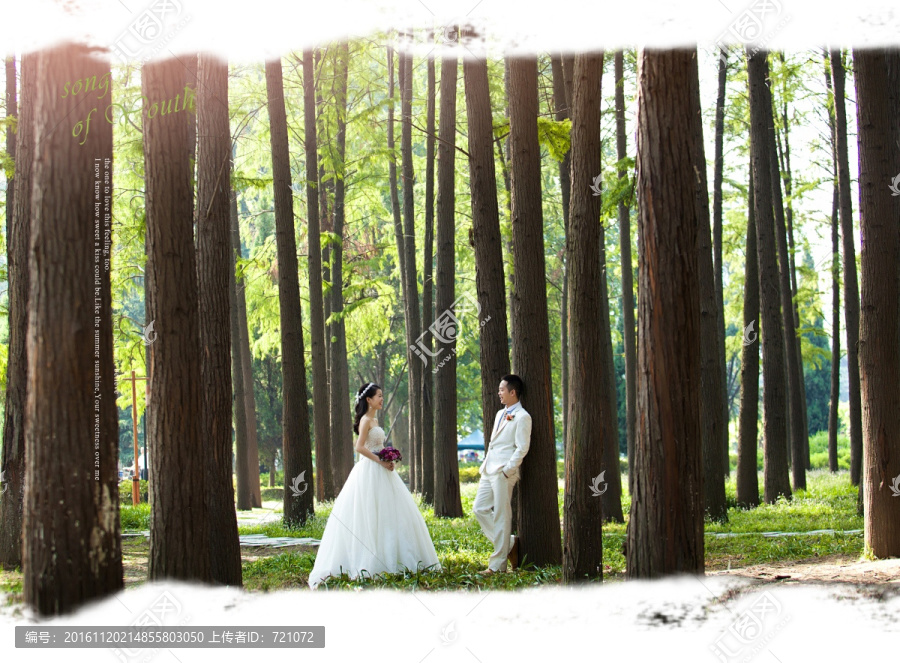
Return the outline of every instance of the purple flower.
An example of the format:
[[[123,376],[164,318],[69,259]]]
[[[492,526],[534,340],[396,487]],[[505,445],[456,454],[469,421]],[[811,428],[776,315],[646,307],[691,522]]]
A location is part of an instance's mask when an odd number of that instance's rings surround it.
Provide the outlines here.
[[[399,450],[395,448],[391,447],[386,447],[377,452],[377,454],[382,461],[398,461],[402,460],[402,456]]]

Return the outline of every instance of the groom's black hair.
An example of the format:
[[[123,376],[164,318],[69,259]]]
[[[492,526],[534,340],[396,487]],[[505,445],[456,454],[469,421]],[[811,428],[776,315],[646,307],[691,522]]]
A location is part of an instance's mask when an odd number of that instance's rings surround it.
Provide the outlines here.
[[[515,391],[517,398],[521,400],[524,390],[524,382],[520,377],[514,374],[509,374],[502,377],[501,380],[506,382],[508,390]]]

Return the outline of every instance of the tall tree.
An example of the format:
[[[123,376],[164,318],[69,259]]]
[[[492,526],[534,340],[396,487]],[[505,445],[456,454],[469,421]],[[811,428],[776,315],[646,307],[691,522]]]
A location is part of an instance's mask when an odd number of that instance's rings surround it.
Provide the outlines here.
[[[514,370],[525,382],[522,402],[533,418],[530,449],[521,467],[521,478],[518,485],[517,521],[519,538],[519,556],[538,566],[561,563],[561,542],[558,521],[558,498],[548,316],[546,290],[538,124],[537,57],[508,57],[511,172],[511,203],[514,271],[513,314],[516,318],[512,349]]]
[[[747,215],[748,219],[745,260],[743,310],[743,335],[741,359],[738,453],[736,475],[736,501],[739,506],[745,508],[759,506],[759,493],[757,459],[759,404],[759,323],[760,304],[755,206],[754,169],[752,163],[749,172],[748,203]]]
[[[205,468],[206,460],[202,436],[202,406],[199,322],[196,261],[192,228],[192,200],[189,125],[190,109],[178,108],[178,96],[185,93],[184,68],[176,58],[160,62],[144,64],[141,75],[142,95],[148,99],[175,99],[175,110],[169,108],[165,115],[154,113],[154,106],[144,105],[143,122],[147,223],[147,273],[152,297],[149,301],[148,319],[155,324],[156,338],[151,347],[151,368],[147,409],[147,433],[150,455],[149,480],[151,504],[149,579],[174,578],[207,582],[211,580],[209,547],[205,543],[210,537],[206,496],[207,484]]]
[[[561,327],[560,333],[561,343],[560,357],[561,361],[561,406],[563,418],[563,439],[568,441],[568,405],[569,399],[568,384],[569,380],[568,319],[568,289],[569,285],[568,264],[565,259],[562,264],[563,278],[560,321]],[[555,53],[551,58],[553,93],[553,101],[556,122],[560,122],[570,119],[571,111],[568,101],[562,53]],[[565,236],[568,237],[569,229],[569,216],[571,181],[570,176],[570,151],[567,151],[559,164],[559,175]]]
[[[406,255],[403,267],[406,271],[407,290],[405,297],[405,307],[406,321],[411,339],[410,344],[417,343],[421,332],[421,324],[416,264],[414,198],[414,179],[412,145],[412,98],[413,94],[412,53],[408,51],[400,54],[399,80],[401,89],[401,114],[402,202],[404,230],[403,249]],[[415,471],[410,480],[418,492],[422,490],[421,467],[423,440],[422,420],[424,368],[423,363],[414,353],[413,348],[408,348],[409,368],[409,398],[410,445],[416,461],[412,467]]]
[[[81,99],[59,95],[65,82],[83,78],[110,82],[110,62],[81,45],[63,44],[38,54],[34,100],[27,92],[23,102],[34,105],[33,191],[41,193],[32,198],[29,258],[25,434],[26,486],[23,532],[22,572],[25,603],[41,615],[68,613],[88,601],[117,592],[123,587],[119,524],[110,277],[111,236],[110,204],[112,193],[112,125],[100,121],[89,129],[76,122],[77,134],[58,129],[68,116],[88,117],[94,112],[79,102],[89,98],[88,105],[103,104],[94,90]]]
[[[212,580],[217,583],[242,586],[240,545],[238,534],[232,478],[232,385],[230,371],[231,336],[229,298],[229,272],[233,266],[230,232],[231,146],[228,107],[228,63],[204,53],[199,56],[197,106],[198,151],[197,264],[199,297],[200,361],[203,400],[202,439],[205,446],[206,496],[209,519],[209,548]]]
[[[717,344],[721,378],[723,390],[727,384],[724,313],[722,241],[723,214],[724,144],[724,129],[727,71],[727,49],[723,48],[719,51],[714,144],[714,164],[712,236],[718,335]],[[730,476],[730,465],[728,425],[731,417],[727,397],[723,397],[721,404],[723,410],[722,419],[725,431],[722,440],[724,447],[724,476]]]
[[[335,100],[337,120],[336,144],[332,154],[334,169],[333,231],[335,239],[331,249],[331,375],[331,431],[334,442],[331,459],[334,479],[334,490],[339,494],[353,467],[352,429],[346,330],[344,316],[343,287],[343,240],[345,216],[346,171],[345,164],[347,99],[347,90],[349,59],[349,44],[345,43],[334,50],[335,71],[333,96]]]
[[[434,256],[434,191],[435,131],[435,97],[436,77],[434,57],[429,54],[427,61],[426,160],[425,191],[425,231],[424,250],[422,328],[424,330],[435,321],[433,268]],[[427,503],[433,504],[434,500],[435,417],[434,384],[435,379],[433,372],[423,369],[423,400],[422,487],[423,500]],[[423,339],[429,352],[433,351],[433,339],[431,334],[426,334]]]
[[[600,222],[601,199],[591,189],[591,183],[601,168],[600,96],[598,87],[602,77],[604,53],[600,51],[575,55],[571,140],[571,206],[566,243],[566,262],[571,270],[569,287],[571,323],[571,357],[574,368],[569,377],[571,394],[588,394],[597,389],[597,377],[606,375],[606,355],[596,337],[602,314],[601,295],[602,284],[600,270],[602,252]],[[583,407],[580,400],[569,400],[569,437],[566,442],[563,544],[563,582],[568,584],[595,578],[602,579],[602,529],[596,524],[604,518],[602,500],[596,500],[596,489],[589,492],[586,488],[601,480],[602,471],[619,470],[604,465],[604,446],[613,445],[618,453],[618,435],[615,410],[607,411],[609,399],[598,393],[592,407]],[[610,386],[601,380],[600,391]]]
[[[27,348],[26,344],[29,283],[29,256],[31,213],[31,189],[34,152],[34,124],[37,54],[25,54],[21,61],[21,104],[17,104],[15,62],[11,57],[6,64],[7,86],[6,90],[7,116],[16,118],[16,127],[7,125],[7,152],[14,161],[14,173],[7,172],[6,240],[7,244],[8,310],[9,340],[3,430],[3,443],[0,464],[4,480],[4,492],[0,498],[0,566],[10,569],[22,567],[22,547],[25,471],[25,412],[27,385]]]
[[[848,154],[848,134],[845,101],[845,70],[841,50],[830,50],[830,60],[834,86],[835,136],[837,160],[841,229],[843,249],[842,256],[845,326],[846,334],[849,393],[850,477],[853,485],[859,485],[862,465],[862,417],[859,350],[860,300],[854,239],[855,235],[853,220],[851,189]]]
[[[497,410],[497,389],[501,378],[510,372],[506,309],[506,295],[495,169],[492,146],[492,118],[489,90],[487,64],[485,59],[466,58],[463,62],[468,130],[468,141],[472,223],[470,241],[475,257],[476,290],[482,318],[490,320],[480,328],[481,406],[485,444],[490,443],[491,425]],[[445,99],[442,71],[442,114],[446,104],[456,104],[450,99]],[[453,95],[454,88],[448,88],[446,94]]]
[[[250,460],[248,440],[247,403],[243,379],[242,342],[239,317],[240,313],[237,302],[237,288],[243,288],[243,280],[236,277],[237,261],[242,257],[241,250],[236,191],[232,188],[230,196],[230,227],[232,258],[229,279],[229,295],[231,338],[232,381],[234,393],[233,414],[234,418],[235,444],[236,506],[238,510],[248,510],[252,508],[252,496],[250,486]]]
[[[331,456],[331,424],[329,416],[329,399],[326,357],[323,291],[321,233],[319,215],[318,188],[318,141],[317,136],[315,95],[316,89],[312,50],[306,48],[303,52],[304,118],[308,236],[311,356],[313,375],[313,414],[315,433],[316,471],[316,495],[319,502],[336,498]]]
[[[617,207],[620,253],[623,326],[623,343],[625,350],[626,418],[626,444],[628,463],[628,484],[629,494],[633,494],[634,471],[633,473],[636,407],[636,349],[632,263],[632,240],[630,218],[630,210],[624,199],[620,198]],[[620,49],[614,55],[616,134],[618,167],[617,176],[620,182],[628,176],[622,161],[627,157],[625,119],[624,82],[624,53]]]
[[[778,272],[786,356],[785,370],[787,374],[790,438],[791,448],[793,490],[806,489],[806,467],[804,452],[808,444],[808,430],[804,423],[802,382],[803,378],[793,314],[793,305],[791,281],[791,266],[785,221],[785,211],[782,193],[780,171],[778,162],[772,94],[768,83],[761,90],[765,98],[766,128],[764,136],[768,153],[767,159],[770,170],[775,225],[774,226],[779,268]],[[766,63],[766,74],[768,79],[768,63]]]
[[[828,112],[833,173],[833,199],[831,231],[832,235],[832,346],[831,383],[828,425],[828,450],[829,470],[833,473],[838,472],[838,451],[837,446],[839,430],[838,406],[840,397],[840,254],[839,227],[839,212],[840,202],[837,166],[836,127],[833,101],[829,98],[826,102]],[[826,89],[829,97],[833,96],[833,87],[828,52],[825,50],[825,71]]]
[[[441,59],[440,108],[437,154],[436,267],[436,294],[435,307],[442,317],[451,309],[455,298],[455,171],[458,59],[455,54],[445,53]],[[457,377],[456,334],[450,334],[445,342],[439,338],[436,348],[443,364],[435,375],[435,402],[440,405],[435,408],[434,456],[434,514],[440,517],[458,517],[462,515],[457,450]],[[472,166],[470,161],[473,214],[473,229],[477,229],[480,219],[474,212],[476,197],[481,195],[484,188],[480,179],[488,174]],[[484,407],[484,386],[486,331],[481,329],[482,383],[482,402]],[[490,120],[488,120],[487,139],[482,144],[491,155]],[[471,109],[468,114],[470,142],[476,128],[472,125],[473,117]],[[479,248],[476,243],[476,283],[479,277]],[[501,298],[493,302],[505,313],[505,304]],[[499,260],[499,225],[497,231],[497,257],[502,273],[502,265]],[[469,73],[466,72],[466,99],[469,100]],[[487,312],[487,306],[482,299],[480,286],[478,290],[483,312]],[[465,60],[464,66],[478,62]]]
[[[635,443],[635,483],[626,543],[627,575],[632,578],[649,578],[674,573],[702,573],[704,568],[702,440],[699,391],[693,385],[700,384],[700,308],[697,241],[699,215],[694,170],[696,163],[694,114],[699,113],[692,87],[694,50],[643,50],[640,55],[638,84],[637,157],[637,194],[639,202],[639,272],[637,424]]]
[[[726,396],[721,370],[719,351],[719,313],[710,226],[709,201],[707,184],[700,97],[699,72],[698,62],[694,57],[691,62],[691,85],[692,105],[697,111],[692,117],[695,179],[694,183],[697,200],[696,209],[698,224],[698,273],[700,301],[700,400],[704,477],[704,502],[706,511],[713,520],[722,521],[727,519],[724,467],[727,463],[727,421],[724,417]]]
[[[748,75],[751,122],[751,160],[754,182],[754,210],[756,227],[760,301],[760,332],[762,336],[764,432],[764,502],[773,504],[779,495],[791,498],[787,461],[787,407],[784,351],[785,347],[781,316],[773,202],[773,189],[768,138],[771,131],[770,112],[771,105],[767,92],[767,53],[758,51],[748,58]]]
[[[863,429],[864,534],[866,547],[877,558],[900,556],[900,500],[895,499],[889,488],[900,474],[900,391],[896,378],[900,371],[900,326],[898,322],[898,291],[897,266],[900,262],[900,235],[897,230],[900,219],[900,200],[890,189],[900,157],[900,149],[897,145],[897,121],[889,91],[888,57],[883,49],[853,49],[856,87],[859,167],[859,198],[861,225],[861,280],[860,363],[862,403],[864,408]]]
[[[297,255],[293,211],[287,128],[281,60],[267,60],[265,70],[273,168],[273,173],[280,322],[282,376],[283,380],[282,449],[284,468],[284,511],[283,522],[287,525],[302,525],[314,514],[313,499],[314,491],[305,490],[295,496],[291,488],[293,481],[313,478],[303,473],[312,473],[312,458],[307,403],[306,376],[302,328]]]

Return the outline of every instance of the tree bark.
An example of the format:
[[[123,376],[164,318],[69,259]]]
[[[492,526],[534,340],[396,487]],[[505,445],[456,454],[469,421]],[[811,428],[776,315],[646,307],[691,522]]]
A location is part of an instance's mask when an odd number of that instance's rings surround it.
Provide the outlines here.
[[[192,204],[189,123],[190,111],[153,117],[153,107],[144,105],[143,127],[145,160],[148,254],[147,267],[152,294],[148,316],[155,325],[157,339],[149,346],[151,355],[150,393],[146,412],[150,459],[149,478],[151,511],[149,579],[173,578],[211,582],[209,546],[196,544],[210,539],[204,449],[202,441],[202,406],[198,296],[191,220]],[[183,65],[173,58],[163,62],[146,64],[142,70],[142,95],[149,100],[177,98],[185,86]]]
[[[743,335],[741,361],[739,430],[736,478],[736,500],[739,507],[746,508],[759,506],[759,493],[757,459],[759,403],[759,315],[760,311],[759,274],[755,212],[755,193],[754,170],[752,163],[749,172],[748,208],[747,213],[748,218],[745,263],[743,313]]]
[[[900,217],[900,198],[892,194],[889,185],[895,175],[900,152],[896,144],[896,118],[890,99],[887,57],[884,49],[853,49],[856,86],[859,165],[859,198],[861,225],[861,311],[859,345],[862,402],[864,410],[863,431],[864,534],[866,547],[876,558],[900,556],[900,502],[892,494],[900,474],[900,391],[896,378],[900,371],[900,326],[898,322],[898,296],[897,266],[900,261],[900,235],[897,230]]]
[[[712,233],[716,304],[718,335],[717,344],[723,390],[727,384],[724,313],[722,239],[723,213],[723,196],[724,160],[723,156],[724,128],[727,70],[727,50],[721,48],[719,58],[715,125],[713,203],[713,224]],[[724,450],[723,463],[724,476],[730,476],[730,454],[729,431],[730,416],[729,401],[726,395],[722,400],[721,405],[723,411],[724,433],[723,438]]]
[[[111,222],[105,196],[112,196],[112,126],[96,118],[95,108],[108,103],[97,94],[77,99],[60,95],[64,82],[83,78],[110,81],[109,60],[94,58],[85,46],[65,44],[38,53],[34,84],[30,80],[30,65],[26,63],[26,86],[36,92],[34,99],[26,91],[25,104],[34,106],[33,191],[41,193],[32,199],[28,265],[27,380],[25,410],[25,495],[22,564],[24,598],[27,605],[41,615],[67,614],[91,600],[113,594],[123,587],[119,523],[110,276]],[[94,119],[93,126],[76,124],[73,132],[56,130],[69,117]],[[19,158],[30,156],[27,147]]]
[[[434,265],[434,197],[435,127],[435,91],[436,81],[434,57],[429,55],[427,59],[426,162],[425,222],[422,327],[423,331],[435,320],[433,271]],[[435,424],[434,373],[423,369],[423,401],[422,490],[423,500],[430,504],[434,504],[435,452]],[[428,351],[433,351],[433,340],[431,335],[426,335],[424,339]],[[456,433],[455,421],[451,426],[451,432]]]
[[[561,326],[560,336],[561,340],[561,406],[563,418],[563,440],[568,441],[568,410],[569,394],[568,390],[569,376],[568,321],[569,315],[568,310],[569,288],[568,263],[564,261],[562,265],[563,279],[560,316]],[[561,122],[570,118],[571,111],[567,97],[566,82],[564,72],[562,54],[558,53],[551,56],[553,91],[553,103],[555,110],[555,120]],[[567,151],[559,165],[559,174],[565,237],[569,235],[569,218],[571,185],[570,174],[570,151]]]
[[[205,448],[206,496],[209,518],[209,545],[212,581],[222,584],[242,586],[241,559],[232,480],[232,402],[233,394],[230,371],[231,333],[229,299],[229,270],[233,270],[230,234],[231,148],[228,106],[228,63],[203,53],[199,58],[197,106],[198,154],[197,264],[199,301],[201,379],[203,398],[202,437]]]
[[[331,385],[331,431],[334,441],[332,461],[335,492],[339,494],[353,467],[353,451],[351,409],[347,352],[346,328],[343,316],[343,240],[345,216],[345,163],[347,86],[349,59],[349,45],[345,43],[335,50],[335,80],[338,86],[334,93],[337,112],[337,125],[334,182],[334,224],[333,231],[337,239],[331,248],[331,314],[333,318],[332,326],[331,361],[332,376]]]
[[[301,526],[314,514],[313,491],[306,490],[305,479],[313,479],[306,472],[312,473],[312,458],[307,404],[306,377],[303,341],[297,255],[293,213],[288,139],[281,60],[267,60],[265,67],[273,168],[273,186],[275,209],[283,388],[282,441],[284,469],[283,523],[289,526]],[[298,496],[291,489],[293,482],[299,480],[298,490],[303,489]]]
[[[455,296],[455,168],[458,59],[454,56],[441,58],[440,114],[438,131],[437,160],[436,296],[435,307],[443,318],[453,307]],[[463,516],[460,491],[457,448],[457,415],[458,411],[456,357],[457,333],[447,334],[435,347],[435,389],[434,474],[434,514],[446,518]],[[470,164],[473,213],[473,230],[479,226],[479,216],[474,210],[477,198],[482,195],[481,177],[489,175]],[[482,408],[484,404],[486,366],[484,362],[487,340],[483,327],[481,333]],[[486,142],[482,139],[480,147],[492,155],[490,122],[488,118]],[[473,132],[479,129],[472,124],[475,117],[470,109],[468,113],[470,144]],[[466,70],[466,100],[470,103],[470,72]],[[479,279],[479,254],[476,245],[476,284]],[[477,285],[483,313],[487,310],[481,296],[481,288]],[[499,225],[497,231],[497,254],[499,258]],[[479,62],[464,60],[464,67]],[[505,307],[504,302],[500,298],[499,307]],[[499,265],[502,273],[502,265],[499,261],[492,266]]]
[[[695,174],[696,134],[693,115],[698,112],[691,89],[696,50],[642,50],[638,75],[637,190],[639,205],[640,264],[639,271],[637,424],[635,443],[635,483],[626,543],[627,577],[651,578],[674,573],[704,573],[702,438],[700,418],[700,310],[697,243],[698,215]]]
[[[792,494],[787,472],[787,407],[784,350],[785,346],[781,315],[773,204],[773,188],[768,139],[771,128],[769,109],[771,105],[767,92],[766,81],[768,69],[766,51],[757,51],[752,57],[748,56],[748,81],[750,88],[751,134],[751,159],[754,175],[754,209],[757,239],[764,388],[763,396],[764,420],[764,501],[772,505],[780,494],[790,499]]]
[[[855,249],[851,189],[848,155],[847,123],[845,101],[845,72],[841,50],[832,50],[830,54],[831,68],[833,76],[838,178],[840,206],[840,219],[843,249],[842,259],[845,325],[847,344],[849,395],[850,453],[850,477],[853,485],[859,485],[862,465],[862,417],[859,350],[860,300]]]
[[[232,382],[234,390],[235,467],[237,493],[235,506],[239,510],[248,510],[252,508],[252,495],[250,485],[250,460],[248,443],[247,402],[244,384],[242,355],[243,351],[239,319],[240,313],[237,303],[237,288],[244,288],[243,279],[236,278],[237,260],[242,257],[240,241],[236,191],[232,188],[230,198],[230,222],[232,259],[229,277],[229,295],[231,338]]]
[[[829,470],[833,473],[838,472],[838,453],[837,446],[839,431],[838,409],[840,396],[840,254],[839,227],[839,208],[840,204],[837,168],[836,129],[834,107],[830,99],[826,99],[826,106],[828,113],[832,156],[833,176],[832,239],[832,355],[828,434],[828,448]],[[828,53],[824,52],[826,89],[829,96],[834,95]]]
[[[590,188],[592,180],[601,170],[600,82],[602,75],[604,53],[600,51],[575,55],[570,158],[572,190],[566,246],[566,263],[571,269],[569,288],[571,323],[571,354],[573,369],[570,375],[570,394],[588,394],[596,388],[596,375],[607,375],[606,354],[596,338],[602,315],[601,238],[600,222],[601,200]],[[603,578],[602,529],[596,525],[605,517],[599,486],[605,472],[618,470],[605,463],[604,446],[612,445],[618,450],[616,412],[607,410],[610,399],[600,394],[592,407],[577,406],[574,399],[569,402],[569,437],[566,441],[566,448],[563,530],[563,583],[570,584]],[[601,389],[609,389],[609,384],[601,384]]]
[[[17,109],[15,62],[12,57],[6,61],[7,90],[7,117],[16,117],[16,132],[7,127],[7,152],[14,161],[14,174],[7,179],[7,233],[8,315],[9,337],[2,453],[0,464],[2,486],[0,496],[0,566],[9,570],[22,567],[23,524],[25,491],[25,411],[27,387],[27,326],[29,282],[29,256],[31,215],[31,190],[34,153],[34,125],[37,54],[25,54],[21,61],[21,103]]]
[[[727,436],[726,421],[723,417],[726,408],[725,387],[722,378],[719,349],[719,317],[715,270],[713,261],[705,155],[704,151],[698,63],[695,57],[691,62],[692,123],[694,134],[692,144],[694,148],[694,183],[697,200],[696,209],[698,224],[698,271],[700,311],[699,327],[700,341],[700,403],[703,461],[704,507],[711,520],[723,522],[727,520],[727,511],[725,489],[725,466],[727,462]]]
[[[806,464],[803,451],[808,445],[808,431],[804,425],[801,363],[798,353],[796,328],[794,323],[791,280],[791,266],[786,233],[784,204],[782,196],[780,171],[778,163],[772,93],[768,84],[761,90],[766,100],[765,138],[771,177],[776,240],[779,268],[778,272],[782,311],[787,380],[790,413],[788,419],[790,430],[793,490],[806,489]],[[768,63],[765,71],[768,79]]]
[[[558,518],[558,496],[545,267],[538,125],[537,57],[509,57],[509,92],[511,175],[511,203],[514,269],[513,315],[516,319],[513,340],[513,366],[525,385],[522,402],[533,418],[530,449],[521,466],[521,478],[518,484],[517,520],[519,539],[519,556],[538,566],[561,564],[561,542]]]
[[[630,222],[630,208],[620,199],[617,210],[618,218],[620,252],[623,325],[623,341],[625,358],[626,408],[626,444],[628,463],[628,494],[633,495],[634,474],[633,470],[636,410],[636,349],[632,260],[632,238]],[[620,50],[615,53],[614,65],[616,86],[615,99],[617,158],[620,163],[627,155],[624,91],[624,53]],[[627,175],[625,169],[620,167],[617,172],[620,183]]]
[[[318,195],[318,146],[316,122],[315,77],[312,51],[307,49],[303,53],[304,115],[308,233],[311,356],[313,375],[313,413],[315,433],[316,471],[316,496],[319,501],[333,500],[336,496],[331,455],[331,428],[329,414],[329,393],[326,360],[327,346],[325,339],[321,234]]]
[[[414,179],[411,132],[412,126],[412,52],[400,54],[401,112],[402,116],[401,135],[402,179],[404,234],[403,248],[406,254],[404,265],[406,271],[407,293],[405,299],[407,324],[410,328],[411,345],[420,341],[421,323],[416,267],[414,200]],[[409,358],[409,376],[410,398],[409,404],[410,446],[416,460],[414,476],[411,476],[411,484],[417,492],[422,492],[422,451],[424,444],[422,415],[424,395],[423,386],[425,358],[412,355],[414,350],[410,347],[407,351]]]

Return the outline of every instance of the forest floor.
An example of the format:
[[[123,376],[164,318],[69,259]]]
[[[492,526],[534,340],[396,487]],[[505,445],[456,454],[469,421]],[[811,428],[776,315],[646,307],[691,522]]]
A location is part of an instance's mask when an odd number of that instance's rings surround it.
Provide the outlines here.
[[[792,584],[840,583],[861,586],[880,586],[889,591],[900,590],[900,559],[874,560],[865,558],[861,518],[856,512],[856,489],[850,485],[848,474],[811,471],[806,491],[796,491],[792,499],[747,510],[734,507],[734,478],[728,482],[727,491],[730,504],[727,523],[706,522],[706,576],[748,580],[741,585],[748,587],[763,583]],[[435,518],[432,510],[414,494],[431,533],[443,568],[440,573],[409,573],[351,580],[346,576],[327,581],[324,586],[359,589],[382,587],[429,589],[509,589],[561,584],[561,567],[526,568],[486,579],[477,573],[484,568],[491,549],[470,512],[476,484],[467,481],[462,488],[463,518]],[[253,592],[307,587],[307,578],[315,559],[316,545],[295,545],[279,547],[241,546],[244,589]],[[263,508],[238,513],[240,535],[263,534],[272,537],[321,538],[332,503],[317,504],[317,514],[298,530],[282,526],[279,501],[268,501]],[[123,530],[135,535],[122,537],[125,588],[146,583],[150,540],[137,533],[149,530],[149,505],[122,507]],[[604,583],[625,581],[624,523],[604,524]],[[0,603],[13,606],[22,602],[22,574],[18,571],[0,571],[0,591],[7,595]],[[630,496],[622,496],[626,519],[630,508]]]

